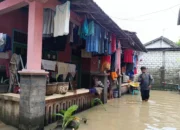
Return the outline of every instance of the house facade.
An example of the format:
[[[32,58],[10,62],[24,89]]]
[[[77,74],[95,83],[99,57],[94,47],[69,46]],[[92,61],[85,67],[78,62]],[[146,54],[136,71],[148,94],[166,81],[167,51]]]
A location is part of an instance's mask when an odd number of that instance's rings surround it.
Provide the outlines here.
[[[162,86],[164,82],[168,84],[172,83],[173,84],[179,84],[180,82],[180,75],[179,77],[180,69],[180,48],[173,42],[167,38],[163,37],[159,37],[159,38],[153,40],[145,44],[145,46],[148,51],[148,53],[141,53],[138,60],[139,60],[138,70],[140,73],[140,68],[141,66],[145,66],[148,68],[148,72],[154,76],[155,82],[154,86]]]

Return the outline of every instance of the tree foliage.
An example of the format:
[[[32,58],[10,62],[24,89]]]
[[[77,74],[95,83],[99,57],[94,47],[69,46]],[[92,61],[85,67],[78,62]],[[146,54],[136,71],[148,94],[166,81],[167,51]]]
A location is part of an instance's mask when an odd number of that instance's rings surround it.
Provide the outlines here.
[[[179,39],[176,43],[179,47],[180,45],[180,41]]]

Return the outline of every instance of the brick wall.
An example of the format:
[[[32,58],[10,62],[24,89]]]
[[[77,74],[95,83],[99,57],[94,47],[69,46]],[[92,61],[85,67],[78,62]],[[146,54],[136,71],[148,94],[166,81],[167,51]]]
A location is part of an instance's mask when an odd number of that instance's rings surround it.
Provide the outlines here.
[[[179,75],[180,69],[180,51],[165,51],[163,54],[163,51],[150,51],[147,53],[141,53],[139,57],[138,71],[140,74],[140,68],[141,66],[145,66],[148,68],[148,72],[152,74],[155,80],[155,85],[159,85],[164,81],[168,83],[178,83],[179,85],[180,81]],[[163,65],[164,67],[166,69],[163,69]]]

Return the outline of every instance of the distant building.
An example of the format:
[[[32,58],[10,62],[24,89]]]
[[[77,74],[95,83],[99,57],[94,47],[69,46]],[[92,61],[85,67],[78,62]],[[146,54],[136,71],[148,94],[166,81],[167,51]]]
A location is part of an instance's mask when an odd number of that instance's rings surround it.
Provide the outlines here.
[[[145,66],[147,67],[149,72],[154,76],[155,80],[155,85],[159,86],[160,84],[161,86],[162,82],[173,83],[180,83],[180,79],[179,75],[180,69],[180,49],[177,45],[177,44],[165,37],[161,36],[161,37],[155,39],[145,44],[144,44],[146,48],[148,51],[148,53],[141,53],[139,57],[139,62],[138,69],[139,71],[141,66]]]

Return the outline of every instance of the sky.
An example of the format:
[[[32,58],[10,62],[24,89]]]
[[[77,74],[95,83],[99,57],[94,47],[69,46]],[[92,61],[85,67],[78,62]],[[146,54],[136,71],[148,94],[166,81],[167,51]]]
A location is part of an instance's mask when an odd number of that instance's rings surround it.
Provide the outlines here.
[[[162,36],[166,37],[175,42],[177,42],[180,38],[180,25],[178,26],[177,24],[178,14],[180,7],[180,0],[94,0],[114,21],[118,24],[120,28],[127,30],[136,32],[138,36],[142,42],[144,44],[152,40],[161,36]]]

